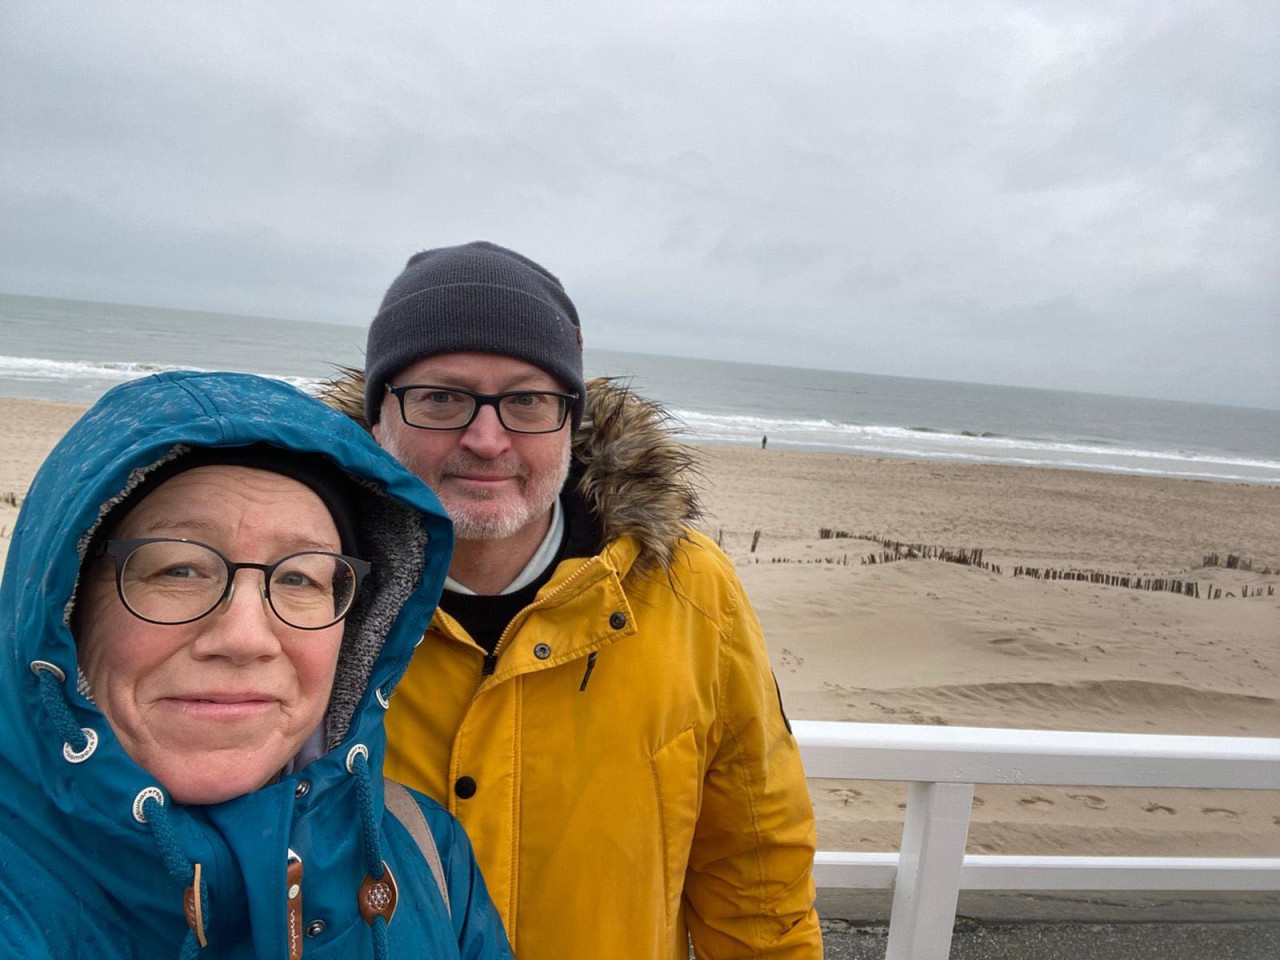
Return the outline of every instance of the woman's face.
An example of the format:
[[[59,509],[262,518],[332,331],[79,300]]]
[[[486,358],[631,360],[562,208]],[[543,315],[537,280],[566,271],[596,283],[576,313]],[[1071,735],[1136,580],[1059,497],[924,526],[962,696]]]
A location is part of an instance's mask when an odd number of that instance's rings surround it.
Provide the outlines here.
[[[343,629],[341,622],[318,631],[288,626],[274,614],[262,596],[262,571],[237,570],[232,598],[201,619],[182,625],[153,624],[137,618],[124,607],[117,593],[113,560],[101,557],[91,565],[79,606],[79,659],[95,699],[129,756],[156,777],[178,803],[216,803],[254,790],[273,780],[321,722],[329,701]],[[240,466],[195,467],[164,482],[134,507],[110,535],[115,540],[149,537],[185,538],[211,545],[233,562],[272,563],[290,554],[308,550],[340,552],[339,535],[324,502],[306,485],[276,473]]]

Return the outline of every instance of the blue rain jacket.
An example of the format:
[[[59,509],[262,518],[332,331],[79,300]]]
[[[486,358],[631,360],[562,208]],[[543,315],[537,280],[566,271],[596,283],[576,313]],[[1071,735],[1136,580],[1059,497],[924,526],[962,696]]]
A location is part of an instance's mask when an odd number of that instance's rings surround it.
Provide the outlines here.
[[[311,960],[375,957],[504,960],[510,951],[464,832],[445,810],[415,793],[443,860],[452,913],[446,907],[416,842],[383,805],[384,709],[437,603],[451,552],[452,530],[433,493],[386,454],[352,421],[284,383],[240,374],[167,373],[116,387],[72,427],[38,472],[15,525],[0,597],[0,958],[239,958],[263,960],[291,957],[286,866],[291,850],[302,862],[300,937],[295,923],[291,954]],[[375,566],[348,618],[328,715],[325,753],[274,783],[223,804],[183,807],[163,793],[163,815],[140,822],[133,814],[137,797],[159,784],[123,752],[104,716],[77,687],[76,647],[67,622],[85,544],[107,505],[180,446],[237,446],[256,442],[327,455],[357,481],[360,553]],[[386,862],[399,887],[399,903],[389,924],[376,930],[358,913],[357,894],[375,856]],[[184,914],[184,897],[198,863],[202,871],[201,913],[207,946],[200,947]],[[347,766],[356,744],[368,751],[363,783]]]

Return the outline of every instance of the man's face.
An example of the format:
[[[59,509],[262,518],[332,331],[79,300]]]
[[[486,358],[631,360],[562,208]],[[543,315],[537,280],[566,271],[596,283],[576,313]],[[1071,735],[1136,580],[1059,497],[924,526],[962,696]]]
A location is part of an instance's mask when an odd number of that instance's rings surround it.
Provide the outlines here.
[[[493,406],[481,407],[471,425],[459,430],[426,430],[404,424],[396,397],[387,392],[373,434],[377,442],[432,488],[453,521],[458,540],[503,540],[547,516],[566,481],[570,463],[571,429],[569,420],[558,432],[546,434],[519,434],[504,429]],[[393,386],[424,385],[458,388],[486,394],[523,390],[565,391],[565,387],[545,371],[517,358],[479,353],[454,353],[433,356],[406,367],[390,380]]]

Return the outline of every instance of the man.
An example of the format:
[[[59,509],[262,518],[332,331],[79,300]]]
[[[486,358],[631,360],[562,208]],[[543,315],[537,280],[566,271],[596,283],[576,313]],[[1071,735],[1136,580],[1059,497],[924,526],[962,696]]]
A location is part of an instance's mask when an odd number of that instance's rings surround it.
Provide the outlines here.
[[[816,958],[823,952],[813,900],[814,820],[799,755],[781,708],[759,624],[727,557],[689,524],[698,516],[689,459],[660,409],[608,380],[584,385],[579,315],[558,280],[539,265],[496,244],[475,243],[417,253],[391,286],[369,331],[362,409],[376,439],[433,488],[455,524],[456,548],[441,606],[389,706],[387,775],[439,798],[465,825],[517,956],[525,960],[687,960],[690,937],[701,958]]]

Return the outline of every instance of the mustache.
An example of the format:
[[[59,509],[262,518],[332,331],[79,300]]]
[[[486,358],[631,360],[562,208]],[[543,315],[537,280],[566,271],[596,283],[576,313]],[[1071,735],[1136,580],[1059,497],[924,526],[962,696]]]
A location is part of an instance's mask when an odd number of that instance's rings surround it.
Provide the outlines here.
[[[442,462],[437,469],[437,475],[442,479],[454,476],[514,477],[522,480],[528,478],[530,470],[514,456],[506,456],[491,460],[485,459],[460,451],[451,455]]]

